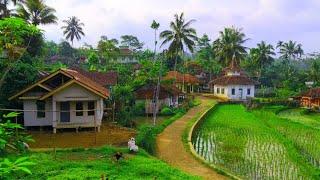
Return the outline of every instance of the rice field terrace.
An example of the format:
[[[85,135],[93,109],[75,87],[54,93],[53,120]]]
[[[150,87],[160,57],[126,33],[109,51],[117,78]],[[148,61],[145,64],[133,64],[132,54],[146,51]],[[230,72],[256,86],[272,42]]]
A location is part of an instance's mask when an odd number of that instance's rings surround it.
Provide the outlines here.
[[[309,125],[305,125],[303,120],[300,124],[298,119],[293,120],[286,118],[282,118],[275,113],[282,107],[277,106],[267,107],[257,110],[247,111],[242,105],[236,104],[228,104],[223,105],[217,105],[206,117],[196,129],[191,140],[197,153],[205,159],[209,163],[245,179],[320,179],[320,130]]]

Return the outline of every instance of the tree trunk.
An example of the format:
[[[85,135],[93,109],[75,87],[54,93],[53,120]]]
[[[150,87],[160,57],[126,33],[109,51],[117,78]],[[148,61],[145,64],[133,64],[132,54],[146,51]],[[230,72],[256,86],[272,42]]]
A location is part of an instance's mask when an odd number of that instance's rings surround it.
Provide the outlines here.
[[[5,71],[4,72],[0,80],[0,90],[1,90],[3,85],[5,81],[5,79],[7,75],[10,71],[12,68],[13,67],[9,65]]]

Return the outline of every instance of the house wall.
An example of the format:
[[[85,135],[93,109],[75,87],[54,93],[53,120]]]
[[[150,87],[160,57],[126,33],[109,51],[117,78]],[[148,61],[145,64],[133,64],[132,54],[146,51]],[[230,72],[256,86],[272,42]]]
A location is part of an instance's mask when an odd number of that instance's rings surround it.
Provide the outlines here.
[[[254,85],[228,85],[227,90],[228,88],[227,94],[228,92],[228,98],[232,100],[246,100],[248,96],[249,97],[254,97],[255,89]],[[244,90],[242,92],[242,99],[241,96],[239,88],[240,89]],[[235,93],[233,96],[232,93],[232,89],[235,89]],[[247,89],[250,89],[250,94],[248,95],[247,93]]]
[[[28,127],[31,126],[51,126],[52,124],[52,116],[53,112],[46,112],[45,114],[45,118],[38,118],[37,115],[37,111],[36,100],[24,100],[23,103],[23,107],[25,111],[24,114],[24,126]],[[50,100],[46,100],[45,107],[46,110],[52,110],[52,101]]]
[[[159,99],[157,105],[157,112],[158,112],[165,106],[169,106],[178,107],[179,103],[178,105],[178,96],[173,96],[175,97],[170,97],[163,99]],[[151,114],[152,113],[153,113],[154,106],[152,102],[152,99],[149,99],[145,100],[136,100],[136,103],[143,102],[145,103],[145,113]]]
[[[182,91],[184,93],[191,93],[198,92],[198,85],[197,85],[186,83],[183,85],[183,83],[176,83],[176,87]]]
[[[319,108],[320,106],[320,98],[316,98],[312,99],[309,97],[302,97],[300,101],[301,106],[309,108]]]
[[[24,126],[51,126],[56,127],[58,122],[60,124],[60,101],[70,101],[70,120],[69,124],[75,123],[79,124],[83,123],[84,124],[90,124],[94,125],[94,119],[96,119],[96,125],[101,125],[101,121],[103,116],[103,98],[102,98],[87,90],[79,85],[74,84],[59,92],[52,97],[46,100],[45,109],[47,111],[45,114],[45,118],[37,118],[37,109],[36,100],[23,100],[23,106],[25,111],[24,114]],[[83,101],[83,110],[88,110],[88,101],[95,101],[95,107],[96,111],[94,116],[89,116],[87,111],[83,112],[83,116],[76,116],[76,101]],[[53,104],[55,104],[57,108],[53,108]],[[55,120],[53,118],[55,113]]]
[[[63,90],[57,93],[53,96],[53,100],[57,102],[57,111],[61,110],[60,109],[60,102],[69,101],[70,101],[70,120],[69,124],[82,124],[80,123],[87,124],[94,124],[94,120],[96,119],[96,124],[100,126],[103,114],[103,99],[98,96],[95,94],[80,86],[81,85],[74,84]],[[94,101],[95,103],[95,107],[96,111],[94,116],[88,116],[88,112],[87,111],[83,112],[83,116],[76,116],[76,102],[77,102],[79,101],[83,102],[83,110],[88,110],[88,101]],[[56,112],[56,122],[60,124],[60,112]]]
[[[121,63],[137,63],[138,62],[136,58],[133,56],[122,56],[118,58],[118,62]]]
[[[55,101],[78,101],[99,100],[100,98],[99,96],[93,93],[88,90],[77,84],[72,84],[74,85],[71,85],[65,89],[60,91],[52,96]]]
[[[213,88],[214,95],[221,98],[226,99],[228,99],[228,88],[227,86],[215,85]],[[222,89],[224,89],[224,93],[222,93]],[[219,88],[219,92],[218,94],[218,90]]]

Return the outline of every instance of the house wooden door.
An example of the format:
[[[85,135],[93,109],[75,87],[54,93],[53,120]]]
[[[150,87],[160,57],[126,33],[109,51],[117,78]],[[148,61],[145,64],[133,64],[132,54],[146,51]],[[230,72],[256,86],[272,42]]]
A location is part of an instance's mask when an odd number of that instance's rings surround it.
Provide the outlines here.
[[[239,90],[239,99],[242,99],[243,97],[243,89],[241,87]]]
[[[70,103],[68,102],[61,102],[60,105],[60,122],[70,122]]]

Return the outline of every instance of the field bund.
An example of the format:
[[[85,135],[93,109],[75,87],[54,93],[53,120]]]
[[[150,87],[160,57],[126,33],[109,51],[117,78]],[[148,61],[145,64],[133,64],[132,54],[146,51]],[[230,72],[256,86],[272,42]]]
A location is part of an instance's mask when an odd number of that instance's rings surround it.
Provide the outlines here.
[[[320,133],[319,129],[310,127],[296,122],[289,119],[281,118],[276,115],[277,107],[269,107],[252,111],[247,111],[242,105],[236,104],[221,104],[213,107],[196,122],[191,129],[188,139],[191,152],[197,157],[215,169],[234,178],[255,179],[320,179]]]

